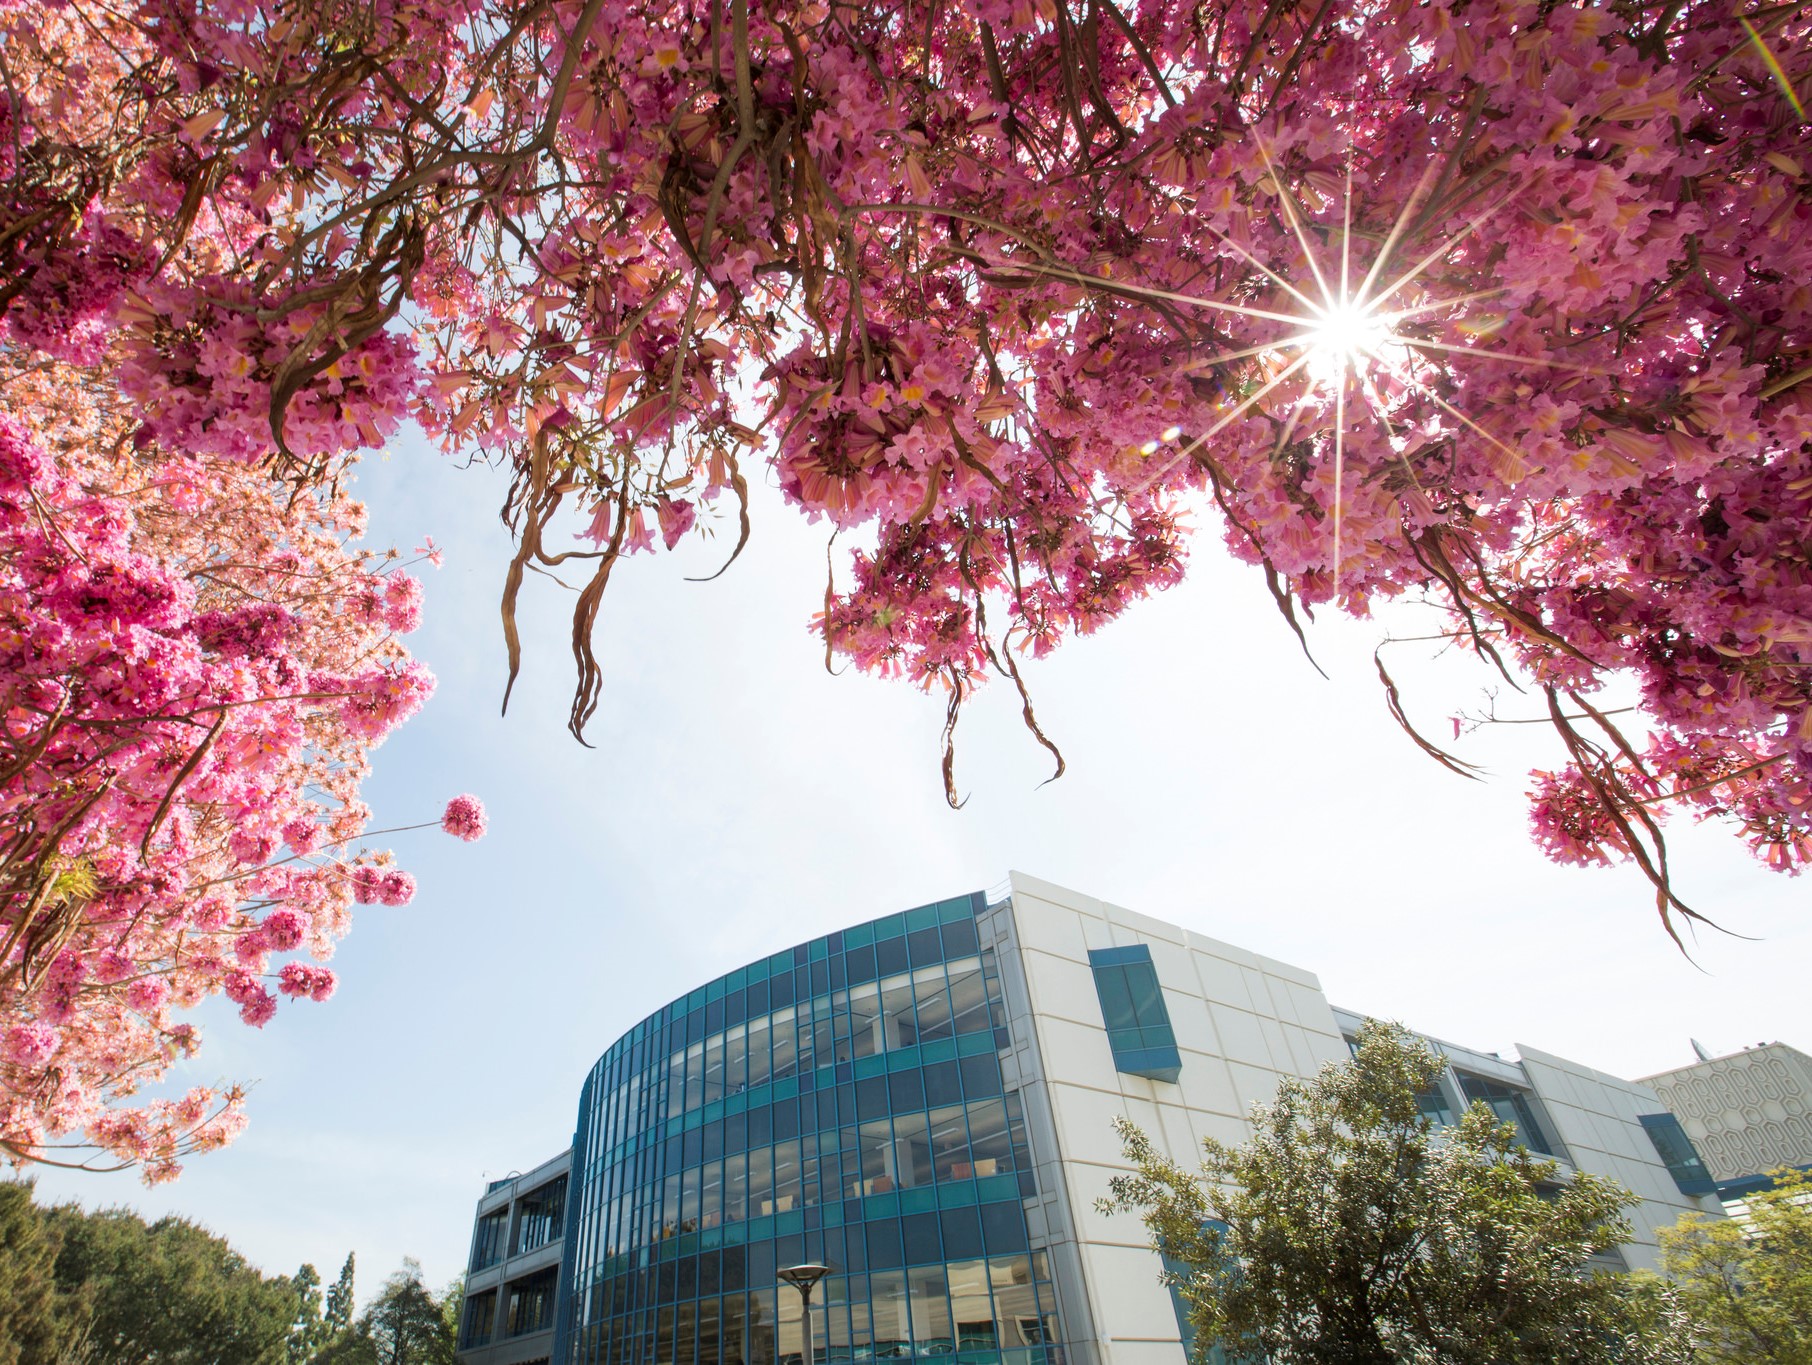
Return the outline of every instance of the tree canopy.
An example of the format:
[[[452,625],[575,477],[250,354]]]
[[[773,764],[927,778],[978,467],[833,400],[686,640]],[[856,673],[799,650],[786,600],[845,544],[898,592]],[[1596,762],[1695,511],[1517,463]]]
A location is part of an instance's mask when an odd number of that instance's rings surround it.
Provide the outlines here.
[[[126,1209],[87,1211],[73,1205],[36,1207],[29,1182],[0,1182],[0,1365],[283,1365],[297,1361],[288,1348],[308,1277],[265,1276],[221,1239],[184,1218],[168,1217],[149,1223]]]
[[[401,1269],[389,1276],[379,1294],[351,1326],[335,1335],[311,1361],[313,1365],[454,1365],[458,1307],[463,1294],[457,1282],[438,1298],[422,1284],[420,1264],[407,1259]]]
[[[1685,1303],[1710,1334],[1701,1354],[1707,1365],[1809,1365],[1812,1361],[1812,1180],[1803,1172],[1788,1168],[1773,1172],[1774,1187],[1746,1197],[1747,1219],[1707,1219],[1690,1214],[1661,1234],[1665,1268],[1679,1283]]]
[[[1367,1021],[1351,1062],[1327,1065],[1313,1081],[1284,1080],[1273,1103],[1254,1107],[1252,1140],[1239,1148],[1207,1141],[1200,1174],[1177,1166],[1126,1120],[1119,1129],[1135,1173],[1114,1178],[1106,1211],[1139,1211],[1188,1311],[1200,1361],[1217,1348],[1229,1359],[1268,1360],[1277,1365],[1611,1365],[1615,1362],[1687,1365],[1693,1334],[1664,1292],[1594,1266],[1591,1259],[1630,1238],[1623,1211],[1638,1199],[1608,1180],[1581,1171],[1561,1179],[1555,1162],[1533,1155],[1484,1105],[1474,1105],[1454,1127],[1439,1129],[1419,1104],[1443,1065],[1429,1046],[1396,1027]]]
[[[529,566],[588,571],[574,615],[575,733],[599,705],[592,625],[621,557],[717,532],[741,548],[752,455],[806,516],[852,536],[817,619],[827,653],[947,690],[950,721],[981,678],[1101,625],[1184,572],[1189,508],[1211,501],[1230,551],[1260,567],[1283,612],[1424,597],[1442,607],[1440,631],[1525,686],[1564,740],[1564,762],[1536,777],[1534,837],[1563,861],[1636,860],[1675,913],[1659,819],[1671,807],[1726,821],[1772,867],[1812,857],[1812,582],[1805,546],[1812,473],[1812,184],[1802,159],[1812,20],[1803,6],[1679,1],[988,0],[965,6],[778,0],[392,0],[365,6],[24,0],[1,15],[0,311],[14,355],[83,368],[121,399],[130,449],[266,469],[302,485],[334,487],[348,457],[415,421],[448,448],[501,462],[519,547],[506,573],[503,626],[512,676],[520,658],[514,606]],[[1618,720],[1602,689],[1632,683],[1635,717]]]

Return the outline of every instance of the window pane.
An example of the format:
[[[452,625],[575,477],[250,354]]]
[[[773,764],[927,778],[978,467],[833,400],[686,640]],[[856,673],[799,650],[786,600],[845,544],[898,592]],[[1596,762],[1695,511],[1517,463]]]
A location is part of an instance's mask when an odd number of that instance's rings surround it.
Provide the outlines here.
[[[950,963],[948,988],[952,1004],[954,1031],[959,1034],[982,1032],[990,1028],[986,986],[978,960],[971,959],[966,963]]]
[[[1126,969],[1120,965],[1095,969],[1095,979],[1107,1028],[1111,1030],[1134,1028],[1138,1022]]]
[[[1123,968],[1131,998],[1135,1021],[1139,1027],[1169,1027],[1169,1022],[1154,967],[1149,963],[1134,963]]]

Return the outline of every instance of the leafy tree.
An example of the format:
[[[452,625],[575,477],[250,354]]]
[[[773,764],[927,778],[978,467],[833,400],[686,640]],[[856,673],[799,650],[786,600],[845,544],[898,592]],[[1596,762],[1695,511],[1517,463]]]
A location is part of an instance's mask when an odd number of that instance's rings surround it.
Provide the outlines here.
[[[419,1263],[406,1259],[402,1269],[388,1277],[382,1290],[349,1330],[338,1335],[314,1360],[311,1365],[454,1365],[457,1305],[462,1289],[458,1282],[439,1300],[421,1283]]]
[[[90,1340],[96,1359],[109,1365],[286,1365],[290,1333],[298,1317],[299,1297],[294,1283],[285,1277],[266,1278],[222,1240],[183,1218],[165,1217],[149,1225],[128,1210],[111,1210],[89,1213],[71,1205],[46,1210],[45,1220],[61,1241],[54,1272],[64,1291],[85,1293],[91,1315]]]
[[[34,1205],[30,1182],[0,1181],[0,1365],[59,1365],[72,1358],[84,1335],[82,1294],[64,1292],[54,1273],[61,1240]]]
[[[1661,1234],[1665,1269],[1678,1281],[1687,1308],[1709,1329],[1710,1337],[1702,1352],[1705,1361],[1726,1365],[1812,1365],[1812,1177],[1789,1167],[1772,1172],[1775,1187],[1748,1197],[1749,1224],[1689,1214]]]
[[[581,732],[600,700],[591,630],[612,574],[628,555],[749,528],[746,463],[756,454],[803,515],[859,534],[819,621],[826,649],[948,693],[951,717],[984,677],[1101,625],[1185,572],[1187,507],[1211,497],[1232,552],[1259,567],[1292,625],[1300,605],[1362,614],[1401,594],[1433,600],[1449,637],[1532,682],[1565,752],[1534,786],[1536,839],[1556,859],[1635,859],[1674,910],[1657,811],[1718,817],[1776,868],[1812,857],[1812,756],[1801,723],[1812,681],[1807,579],[1812,246],[1805,139],[1812,8],[1715,0],[1370,0],[1361,6],[1246,0],[980,0],[976,5],[396,0],[351,23],[341,7],[268,0],[184,8],[178,23],[161,0],[25,0],[0,12],[0,324],[23,359],[82,367],[131,407],[130,450],[279,472],[326,489],[412,417],[445,446],[493,455],[511,475],[504,629],[512,677],[521,658],[514,603],[529,569],[590,555],[570,640],[579,680],[568,723]],[[1642,715],[1624,725],[1597,698],[1617,681]]]
[[[463,1272],[452,1281],[442,1295],[440,1302],[441,1312],[450,1339],[457,1343],[465,1299],[466,1289],[465,1277]]]
[[[1284,1365],[1598,1365],[1602,1362],[1686,1362],[1691,1338],[1677,1309],[1624,1276],[1593,1271],[1589,1258],[1629,1239],[1622,1211],[1637,1200],[1613,1183],[1583,1172],[1560,1184],[1554,1164],[1518,1146],[1513,1129],[1476,1104],[1455,1127],[1439,1130],[1418,1104],[1442,1065],[1427,1045],[1395,1026],[1367,1022],[1352,1061],[1327,1066],[1313,1081],[1285,1080],[1274,1102],[1253,1109],[1254,1138],[1237,1149],[1209,1140],[1199,1177],[1161,1155],[1146,1136],[1122,1120],[1120,1136],[1137,1173],[1114,1178],[1105,1210],[1140,1211],[1158,1249],[1181,1268],[1171,1277],[1195,1328],[1198,1360],[1213,1350]]]

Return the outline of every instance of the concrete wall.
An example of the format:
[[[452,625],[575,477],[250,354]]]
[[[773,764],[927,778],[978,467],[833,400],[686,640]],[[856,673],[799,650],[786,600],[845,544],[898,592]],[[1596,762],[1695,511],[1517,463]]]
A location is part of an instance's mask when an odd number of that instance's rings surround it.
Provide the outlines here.
[[[1095,1209],[1112,1176],[1128,1169],[1111,1126],[1114,1116],[1127,1116],[1174,1159],[1193,1167],[1204,1137],[1238,1144],[1250,1136],[1246,1116],[1253,1103],[1270,1101],[1283,1077],[1313,1075],[1326,1062],[1346,1059],[1347,1049],[1317,979],[1306,971],[1015,872],[1011,880],[1011,903],[992,912],[987,931],[998,947],[1015,1049],[1007,1084],[1021,1087],[1042,1198],[1029,1212],[1034,1245],[1048,1245],[1064,1310],[1066,1339],[1076,1365],[1181,1365],[1181,1341],[1168,1292],[1157,1280],[1161,1267],[1136,1216],[1103,1216]],[[1088,959],[1090,949],[1147,944],[1183,1058],[1175,1085],[1115,1071]]]
[[[1111,1125],[1116,1115],[1130,1118],[1173,1160],[1193,1169],[1204,1137],[1232,1145],[1249,1140],[1251,1106],[1271,1101],[1284,1078],[1312,1078],[1325,1064],[1350,1058],[1342,1027],[1357,1027],[1358,1016],[1331,1007],[1316,977],[1307,971],[1015,872],[1008,900],[993,905],[982,920],[982,937],[998,954],[1013,1046],[1003,1058],[1007,1085],[1022,1094],[1040,1195],[1026,1207],[1033,1245],[1049,1248],[1073,1365],[1183,1365],[1175,1313],[1141,1221],[1131,1215],[1103,1216],[1096,1208],[1114,1175],[1128,1170]],[[1631,1215],[1637,1236],[1623,1257],[1632,1267],[1655,1265],[1655,1231],[1691,1208],[1716,1215],[1718,1203],[1681,1196],[1636,1117],[1663,1108],[1651,1090],[1530,1048],[1516,1061],[1442,1044],[1451,1061],[1471,1072],[1533,1090],[1535,1112],[1563,1148],[1563,1179],[1570,1163],[1626,1184],[1647,1201]],[[1182,1069],[1175,1085],[1115,1071],[1087,952],[1141,943],[1149,947],[1181,1053]]]
[[[1656,1092],[1641,1083],[1626,1081],[1518,1043],[1522,1069],[1539,1096],[1575,1166],[1614,1180],[1641,1196],[1645,1202],[1627,1213],[1636,1236],[1621,1251],[1631,1268],[1660,1271],[1657,1229],[1670,1225],[1688,1211],[1720,1216],[1723,1210],[1714,1195],[1691,1197],[1679,1192],[1637,1116],[1664,1112],[1665,1107]]]

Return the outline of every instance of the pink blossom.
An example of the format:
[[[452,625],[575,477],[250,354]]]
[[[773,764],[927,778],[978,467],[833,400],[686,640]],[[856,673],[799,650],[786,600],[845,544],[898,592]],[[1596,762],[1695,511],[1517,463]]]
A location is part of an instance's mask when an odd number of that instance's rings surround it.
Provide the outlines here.
[[[42,1067],[55,1053],[58,1046],[58,1035],[55,1029],[44,1023],[27,1023],[11,1026],[0,1038],[0,1056],[12,1064],[30,1068]]]
[[[383,873],[375,867],[362,865],[353,869],[350,875],[353,888],[354,899],[361,904],[377,903],[382,897]]]
[[[413,899],[416,888],[415,878],[409,873],[401,871],[393,871],[383,875],[378,892],[379,898],[386,906],[401,906],[407,904]]]
[[[474,795],[463,794],[449,800],[441,820],[441,826],[444,831],[464,841],[472,842],[482,838],[487,828],[487,814],[482,801]]]
[[[241,1002],[240,1017],[246,1024],[260,1028],[275,1015],[277,1007],[276,998],[261,987],[246,996]]]
[[[142,1014],[155,1014],[169,998],[170,990],[168,982],[159,977],[148,977],[133,982],[127,987],[126,998],[129,1006]]]
[[[299,945],[307,929],[307,922],[303,915],[292,909],[280,908],[269,913],[264,919],[262,929],[266,940],[274,951],[287,951]]]
[[[696,509],[690,501],[662,498],[657,505],[657,514],[663,541],[667,549],[672,550],[696,521]]]
[[[279,974],[279,990],[285,994],[299,998],[305,996],[316,1001],[325,1001],[333,994],[337,986],[337,979],[332,969],[302,963],[292,962],[284,965]]]

